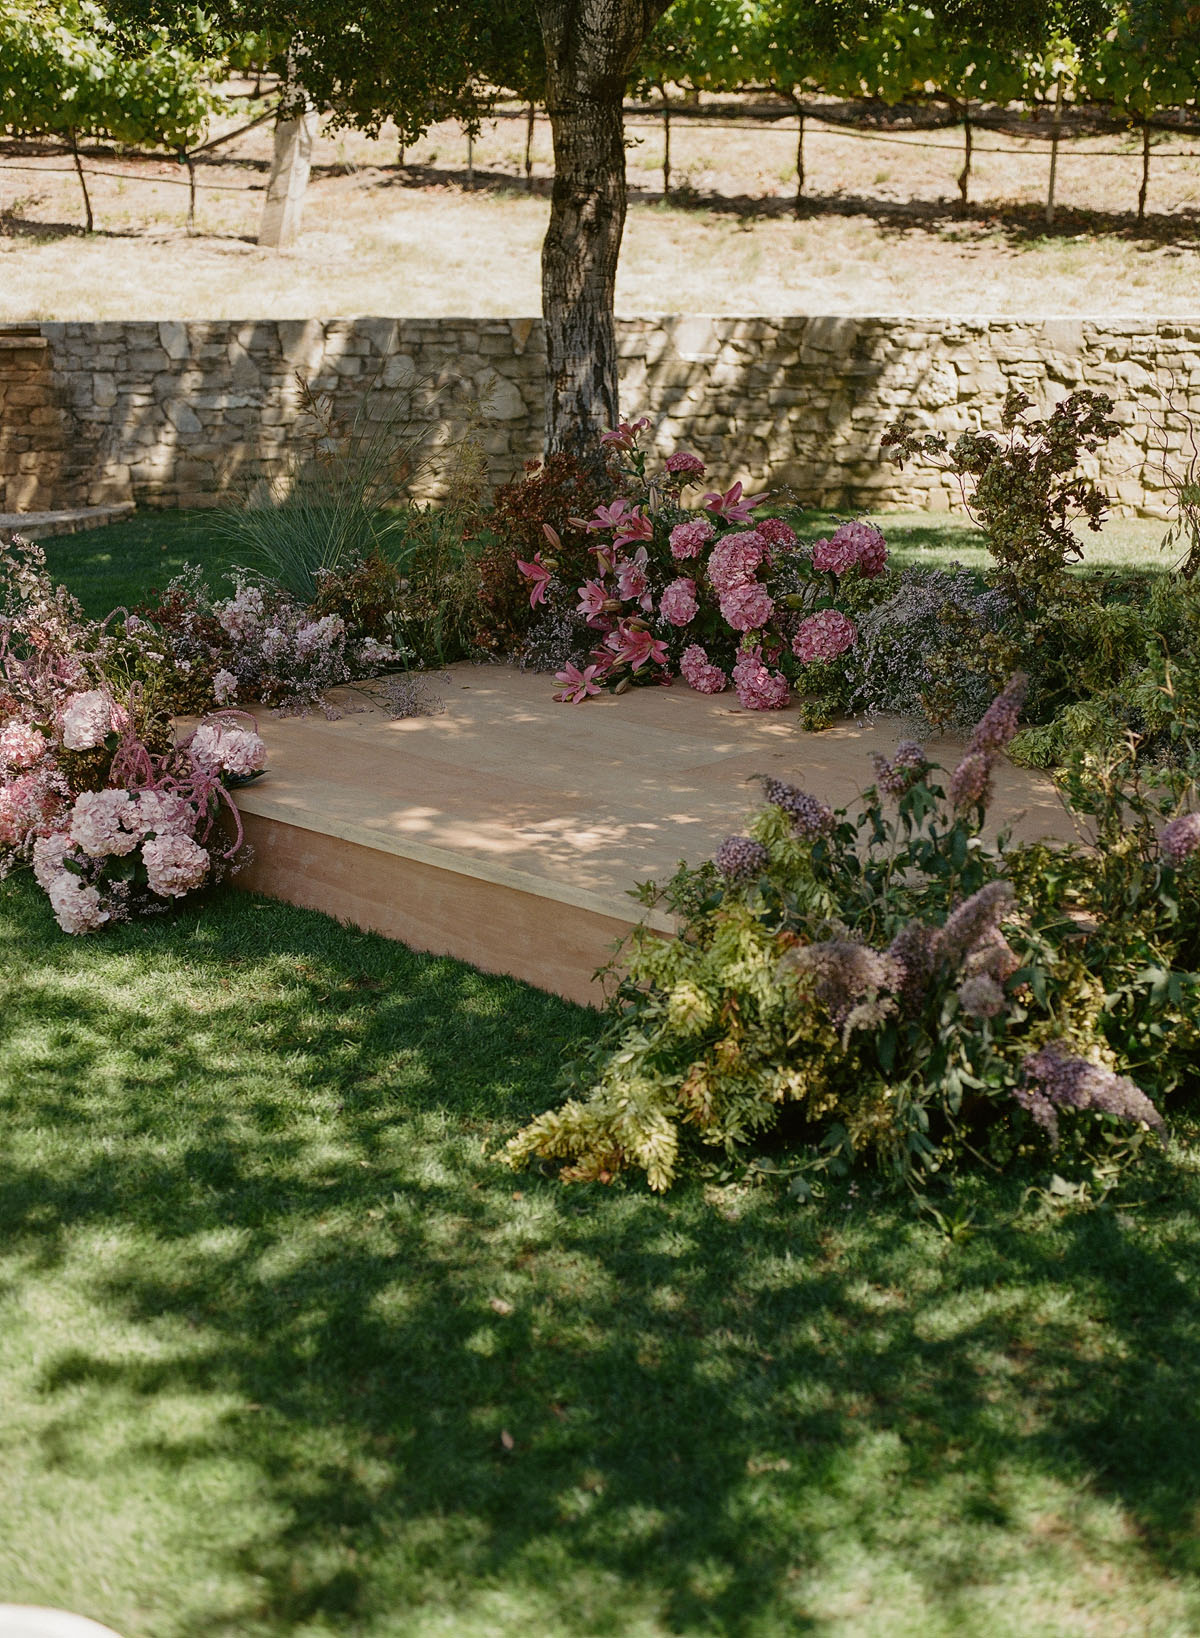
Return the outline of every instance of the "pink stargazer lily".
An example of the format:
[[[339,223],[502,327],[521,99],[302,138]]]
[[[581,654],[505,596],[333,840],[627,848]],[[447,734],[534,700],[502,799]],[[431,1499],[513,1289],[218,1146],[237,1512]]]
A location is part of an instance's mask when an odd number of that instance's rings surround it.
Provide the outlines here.
[[[587,579],[579,589],[580,600],[577,611],[591,622],[603,615],[605,611],[605,605],[609,598],[609,593],[599,579]]]
[[[639,541],[653,540],[653,521],[641,508],[636,508],[621,522],[612,544],[617,548]]]
[[[619,422],[617,428],[607,430],[600,435],[600,443],[626,450],[633,450],[638,434],[650,426],[649,418],[643,417],[633,423]]]
[[[552,697],[558,702],[581,703],[590,696],[598,695],[601,691],[599,683],[595,679],[604,675],[604,668],[598,664],[588,665],[582,670],[569,661],[561,672],[555,673],[555,680],[563,684],[563,688]]]
[[[540,603],[546,603],[547,586],[551,578],[551,571],[541,562],[541,551],[534,553],[533,562],[517,561],[517,569],[528,580],[532,582],[530,597],[530,606],[535,607]]]
[[[655,638],[648,629],[621,621],[613,632],[606,638],[604,646],[614,654],[616,664],[629,663],[632,671],[637,672],[646,664],[652,662],[659,665],[666,665],[668,661],[668,651],[665,641]]]
[[[743,496],[743,485],[736,481],[723,495],[719,492],[707,492],[703,498],[702,505],[705,510],[729,522],[750,523],[752,509],[767,499],[769,491],[754,495]]]
[[[628,501],[619,497],[608,505],[601,504],[597,506],[591,519],[585,520],[584,527],[590,531],[603,530],[620,527],[630,510]]]
[[[617,563],[618,596],[624,600],[637,599],[644,610],[649,613],[653,607],[653,596],[649,589],[649,583],[646,571],[648,556],[647,549],[643,546],[636,551],[631,559],[625,559]]]

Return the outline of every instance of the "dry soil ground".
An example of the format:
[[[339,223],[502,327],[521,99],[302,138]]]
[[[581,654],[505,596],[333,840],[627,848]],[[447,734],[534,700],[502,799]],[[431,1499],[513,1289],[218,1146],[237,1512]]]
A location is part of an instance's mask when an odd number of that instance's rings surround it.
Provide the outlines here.
[[[753,127],[673,122],[673,179],[682,192],[665,204],[661,196],[662,121],[648,114],[628,117],[631,206],[616,298],[619,312],[1195,314],[1200,311],[1200,135],[1164,134],[1154,158],[1147,223],[1133,220],[1141,158],[1132,135],[1100,134],[1065,146],[1059,164],[1060,214],[1052,232],[1043,221],[1049,144],[1021,129],[977,134],[971,208],[959,210],[954,181],[962,159],[959,130],[859,134],[808,122],[807,202],[800,217],[793,212],[795,121]],[[95,151],[87,157],[98,231],[84,235],[78,183],[63,152],[9,144],[0,150],[0,319],[156,316],[531,314],[540,310],[539,249],[548,211],[551,136],[544,120],[535,130],[533,190],[524,191],[525,120],[516,108],[485,127],[467,173],[467,142],[458,126],[438,125],[400,164],[395,135],[323,134],[318,144],[301,241],[285,255],[258,249],[254,239],[270,155],[269,126],[245,135],[201,165],[197,233],[187,236],[182,167]]]

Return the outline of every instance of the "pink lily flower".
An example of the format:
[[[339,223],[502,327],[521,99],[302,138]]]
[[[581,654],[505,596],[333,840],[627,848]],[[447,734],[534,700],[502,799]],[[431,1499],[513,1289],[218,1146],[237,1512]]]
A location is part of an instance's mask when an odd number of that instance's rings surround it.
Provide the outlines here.
[[[552,577],[551,572],[541,561],[541,552],[537,551],[532,562],[517,561],[517,569],[528,580],[532,582],[530,601],[531,608],[546,602],[547,586]]]
[[[709,492],[704,495],[702,504],[704,509],[730,523],[738,522],[751,523],[751,511],[768,497],[769,491],[743,497],[743,485],[737,481],[726,493]]]
[[[653,607],[653,600],[646,571],[648,556],[646,548],[641,546],[631,559],[625,559],[617,563],[618,594],[622,600],[637,599],[644,610],[649,613]]]
[[[632,451],[639,433],[650,426],[650,421],[646,416],[633,423],[619,422],[617,428],[607,430],[600,435],[600,443]]]
[[[569,661],[561,672],[556,673],[555,680],[563,684],[563,688],[552,697],[558,702],[581,703],[590,696],[598,695],[601,691],[599,683],[595,679],[603,676],[605,670],[598,664],[587,665],[582,671]]]
[[[590,531],[619,528],[630,510],[628,501],[620,497],[608,505],[598,505],[591,519],[585,521],[584,527]]]
[[[611,650],[617,664],[629,663],[634,673],[650,662],[665,666],[668,661],[667,644],[661,639],[656,639],[649,630],[639,625],[632,625],[626,621],[620,621],[616,629],[605,639],[605,647]]]
[[[588,578],[579,589],[580,600],[577,611],[591,621],[605,614],[605,605],[609,598],[608,593],[601,580]]]
[[[653,540],[653,521],[641,508],[636,508],[621,522],[613,541],[614,547],[622,547],[635,541]]]

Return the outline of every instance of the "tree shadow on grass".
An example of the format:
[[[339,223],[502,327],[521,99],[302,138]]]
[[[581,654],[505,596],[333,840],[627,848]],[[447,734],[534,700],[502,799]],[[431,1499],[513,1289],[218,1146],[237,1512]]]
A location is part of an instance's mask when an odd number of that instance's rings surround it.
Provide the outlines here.
[[[11,990],[3,1022],[18,1065],[5,1116],[16,1132],[1,1171],[0,1235],[34,1279],[48,1276],[91,1235],[133,1235],[124,1256],[95,1266],[90,1298],[154,1345],[121,1349],[76,1336],[43,1353],[36,1375],[45,1462],[72,1476],[89,1418],[114,1402],[131,1409],[115,1465],[172,1479],[233,1460],[266,1510],[263,1523],[228,1531],[212,1570],[241,1589],[233,1629],[405,1630],[418,1613],[446,1606],[468,1620],[503,1599],[490,1630],[763,1634],[826,1630],[812,1588],[854,1554],[880,1574],[900,1557],[939,1630],[970,1630],[977,1588],[1021,1555],[1022,1574],[1052,1580],[1071,1557],[1085,1572],[1105,1550],[1068,1516],[1032,1538],[1023,1489],[1047,1484],[1120,1506],[1135,1535],[1125,1552],[1146,1574],[1182,1578],[1200,1570],[1194,1523],[1200,1492],[1200,1318],[1195,1304],[1196,1222],[1182,1215],[1161,1243],[1110,1213],[985,1232],[955,1247],[890,1203],[803,1214],[759,1193],[720,1213],[693,1187],[659,1201],[634,1188],[565,1190],[546,1178],[499,1173],[481,1147],[548,1102],[562,1050],[596,1023],[553,999],[298,913],[242,903],[128,935],[80,965],[77,945],[58,949]],[[157,1401],[220,1406],[196,1432],[143,1431]],[[127,966],[143,953],[159,976],[152,1012]],[[197,1638],[227,1618],[214,1608],[183,1623]],[[25,1126],[58,1138],[52,1155],[24,1137]]]

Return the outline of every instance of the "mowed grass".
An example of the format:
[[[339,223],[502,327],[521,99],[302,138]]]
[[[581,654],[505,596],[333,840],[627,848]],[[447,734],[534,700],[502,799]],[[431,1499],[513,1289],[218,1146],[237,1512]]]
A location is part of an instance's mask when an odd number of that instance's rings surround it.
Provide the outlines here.
[[[44,542],[51,571],[69,584],[91,616],[102,619],[113,607],[144,603],[152,588],[160,589],[189,562],[201,566],[214,590],[224,593],[231,591],[231,575],[247,553],[230,543],[212,511],[146,511],[114,524],[71,536],[54,537]],[[871,513],[886,535],[895,563],[947,567],[957,562],[978,572],[987,568],[990,560],[981,536],[965,519],[951,513]],[[1166,572],[1174,558],[1159,549],[1167,525],[1150,520],[1112,518],[1098,535],[1081,532],[1086,567],[1136,568],[1152,573]],[[843,515],[815,510],[803,514],[798,533],[806,542],[833,530]]]
[[[13,878],[1,887],[0,1150],[0,1599],[68,1606],[135,1638],[270,1635],[746,1635],[1190,1634],[1200,1620],[1200,1164],[1184,1155],[1139,1179],[1121,1208],[1063,1212],[1041,1196],[981,1186],[948,1212],[977,1218],[955,1239],[865,1181],[810,1209],[760,1191],[686,1185],[661,1200],[636,1187],[572,1188],[499,1168],[488,1151],[551,1097],[565,1054],[597,1029],[596,1017],[536,992],[299,912],[232,895],[83,943],[58,934],[33,884]]]
[[[1194,1124],[1108,1203],[1072,1209],[1042,1188],[983,1181],[932,1195],[941,1219],[862,1180],[804,1208],[773,1190],[689,1181],[661,1200],[636,1186],[569,1188],[493,1160],[502,1139],[555,1099],[566,1063],[600,1028],[599,1017],[521,985],[234,891],[83,941],[61,935],[30,878],[14,874],[0,889],[0,1600],[69,1607],[134,1638],[585,1638],[728,1634],[735,1638],[1026,1638],[1026,1634],[1187,1635],[1200,1628],[1200,1153]],[[150,517],[49,544],[51,561],[97,612],[131,600],[209,540],[201,517]]]

